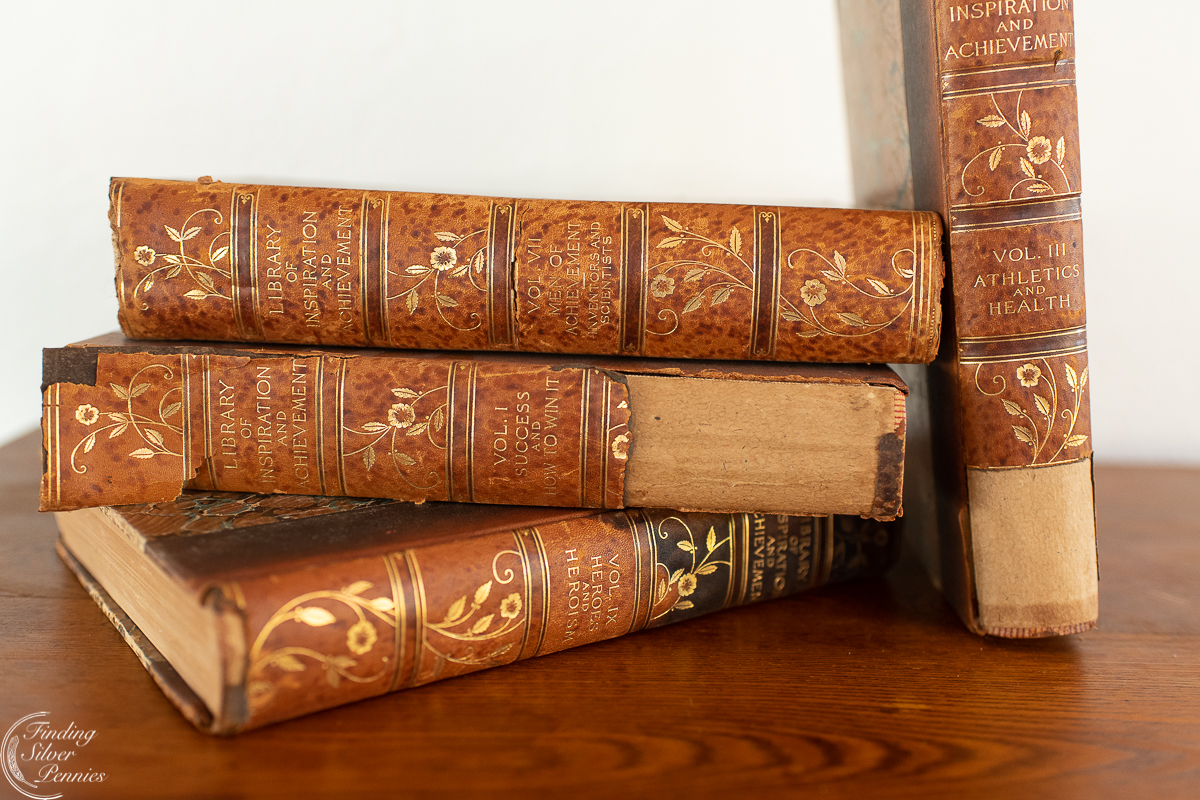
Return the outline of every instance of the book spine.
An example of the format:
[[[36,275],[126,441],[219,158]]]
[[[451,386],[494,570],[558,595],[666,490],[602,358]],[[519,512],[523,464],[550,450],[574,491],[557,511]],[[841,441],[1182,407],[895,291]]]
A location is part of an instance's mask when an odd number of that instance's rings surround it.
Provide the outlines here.
[[[221,586],[222,603],[236,605],[244,619],[245,661],[230,684],[240,696],[218,715],[218,732],[236,732],[377,695],[704,615],[718,610],[784,596],[835,581],[882,572],[896,552],[895,525],[847,517],[812,518],[632,510],[576,519],[542,527],[487,535]]]
[[[624,479],[630,441],[628,388],[610,373],[589,367],[554,367],[498,362],[435,360],[360,355],[240,356],[191,353],[163,355],[136,353],[98,353],[94,381],[52,384],[45,389],[43,419],[46,458],[42,489],[43,511],[175,499],[183,488],[571,507],[618,508],[624,504]]]
[[[121,326],[134,338],[264,341],[303,344],[701,358],[844,362],[927,362],[935,356],[940,331],[941,227],[934,214],[722,205],[553,201],[114,178],[110,192]]]
[[[1020,638],[1078,632],[1094,625],[1098,611],[1089,406],[1073,23],[1070,0],[1019,0],[1007,3],[956,3],[945,0],[904,0],[901,5],[915,204],[940,211],[948,223],[948,325],[937,364],[930,371],[930,392],[940,432],[940,475],[943,577],[946,589],[964,617],[979,632]]]

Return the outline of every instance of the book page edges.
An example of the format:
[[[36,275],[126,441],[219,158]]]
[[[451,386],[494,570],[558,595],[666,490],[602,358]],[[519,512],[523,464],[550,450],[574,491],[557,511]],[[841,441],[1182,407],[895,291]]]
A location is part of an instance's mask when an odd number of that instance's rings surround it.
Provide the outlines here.
[[[106,591],[71,551],[60,536],[55,548],[64,564],[73,572],[80,583],[109,619],[163,693],[188,721],[198,729],[211,733],[224,733],[217,723],[211,711],[135,623]]]
[[[968,469],[971,538],[976,584],[978,627],[986,634],[1011,638],[1024,638],[1078,633],[1094,627],[1098,616],[1098,570],[1095,540],[1094,496],[1090,457],[1074,462],[1041,467],[998,470]]]
[[[767,513],[823,515],[830,506],[837,512],[890,520],[900,515],[905,430],[904,393],[895,387],[868,385],[754,383],[739,385],[719,380],[683,382],[664,377],[628,375],[631,440],[625,492],[626,505],[728,511],[755,508]]]

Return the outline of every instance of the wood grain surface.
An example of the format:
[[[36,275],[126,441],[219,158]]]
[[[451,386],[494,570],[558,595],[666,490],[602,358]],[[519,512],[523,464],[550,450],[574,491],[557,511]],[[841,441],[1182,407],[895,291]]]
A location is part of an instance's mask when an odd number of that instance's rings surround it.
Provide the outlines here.
[[[39,442],[30,435],[0,450],[0,732],[27,714],[48,710],[52,723],[96,730],[94,741],[78,751],[71,768],[106,773],[104,783],[64,785],[64,799],[93,797],[780,797],[1200,797],[1200,523],[1188,509],[1200,494],[1200,470],[1098,467],[1096,473],[1101,573],[1101,618],[1098,630],[1058,640],[1010,641],[977,638],[967,632],[913,562],[904,561],[887,579],[834,588],[640,634],[348,706],[226,740],[196,733],[163,697],[120,637],[54,554],[54,520],[36,510]],[[21,796],[0,779],[0,798]]]

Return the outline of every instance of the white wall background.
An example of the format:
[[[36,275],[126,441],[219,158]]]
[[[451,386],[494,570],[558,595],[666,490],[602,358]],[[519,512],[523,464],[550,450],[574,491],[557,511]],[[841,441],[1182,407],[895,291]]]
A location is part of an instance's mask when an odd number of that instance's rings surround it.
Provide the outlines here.
[[[294,2],[8,4],[0,34],[0,160],[5,185],[0,194],[0,298],[0,442],[36,427],[39,412],[40,350],[116,328],[105,190],[112,175],[269,182],[522,196],[849,205],[851,194],[833,0],[756,2],[662,1]],[[1083,160],[1094,442],[1100,460],[1200,462],[1200,421],[1193,407],[1200,395],[1199,260],[1192,244],[1198,110],[1190,75],[1199,63],[1189,37],[1200,17],[1194,5],[1174,4],[1169,17],[1115,0],[1087,0],[1076,9]]]

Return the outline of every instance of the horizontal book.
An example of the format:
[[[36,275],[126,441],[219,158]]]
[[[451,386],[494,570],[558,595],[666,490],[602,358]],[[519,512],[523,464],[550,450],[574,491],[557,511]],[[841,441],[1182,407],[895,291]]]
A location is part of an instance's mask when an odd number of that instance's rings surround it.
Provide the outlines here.
[[[600,511],[452,504],[430,504],[274,495],[190,494],[171,503],[77,510],[58,514],[61,556],[105,611],[171,701],[202,731],[229,734],[371,697],[792,593],[831,582],[881,573],[897,554],[896,524],[850,517],[817,518],[689,513],[654,510]]]
[[[941,224],[935,213],[698,204],[663,204],[532,200],[408,193],[117,178],[109,189],[121,326],[133,338],[224,340],[418,349],[491,350],[631,356],[836,362],[929,362],[937,351],[943,274]]]
[[[905,385],[886,367],[607,358],[583,362],[560,356],[306,349],[297,347],[135,342],[114,335],[44,352],[44,473],[41,497],[42,510],[172,500],[185,488],[591,508],[648,507],[803,514],[844,513],[886,519],[900,514],[905,428]]]

